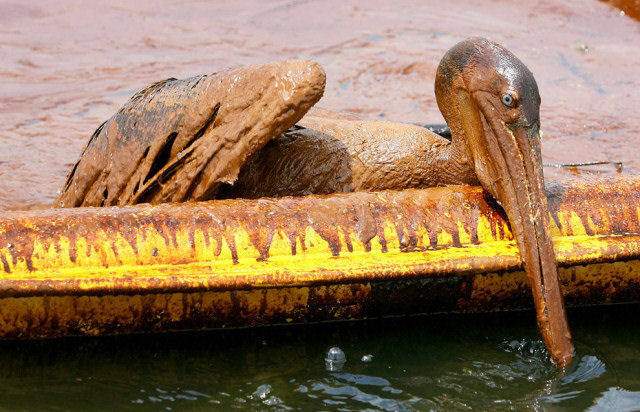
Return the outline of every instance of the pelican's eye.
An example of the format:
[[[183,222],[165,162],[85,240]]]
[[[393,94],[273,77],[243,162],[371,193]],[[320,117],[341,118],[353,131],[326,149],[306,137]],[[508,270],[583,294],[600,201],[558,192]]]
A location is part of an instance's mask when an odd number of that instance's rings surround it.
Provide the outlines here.
[[[506,93],[504,94],[503,94],[501,99],[504,105],[508,107],[512,107],[514,103],[514,98],[510,94]]]

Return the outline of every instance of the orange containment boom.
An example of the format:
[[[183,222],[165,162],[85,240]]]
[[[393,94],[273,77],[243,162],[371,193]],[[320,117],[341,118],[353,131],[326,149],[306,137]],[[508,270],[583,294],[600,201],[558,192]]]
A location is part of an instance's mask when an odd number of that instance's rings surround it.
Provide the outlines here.
[[[457,187],[253,200],[230,200],[151,206],[61,209],[0,214],[0,338],[28,338],[243,326],[359,318],[418,313],[508,310],[532,307],[532,299],[518,250],[502,211],[480,187]],[[550,183],[547,187],[554,243],[567,305],[640,301],[640,177],[627,176]]]

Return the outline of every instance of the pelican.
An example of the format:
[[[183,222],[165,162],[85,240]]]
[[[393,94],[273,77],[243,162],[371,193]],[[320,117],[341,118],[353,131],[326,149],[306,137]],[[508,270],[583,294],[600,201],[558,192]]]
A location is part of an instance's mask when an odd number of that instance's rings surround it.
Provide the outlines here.
[[[540,146],[540,95],[533,74],[516,56],[497,43],[481,38],[470,38],[455,45],[441,59],[435,78],[436,101],[450,129],[451,141],[417,125],[363,120],[353,115],[315,109],[304,115],[321,98],[325,72],[312,62],[285,62],[286,68],[264,65],[258,69],[270,75],[252,77],[252,72],[232,72],[177,81],[172,78],[143,90],[95,132],[55,203],[59,206],[100,206],[148,202],[153,203],[235,197],[260,197],[467,184],[480,184],[504,208],[514,234],[533,293],[538,324],[553,361],[560,368],[572,361],[573,347],[559,284],[555,256],[549,228],[549,213],[544,188]]]

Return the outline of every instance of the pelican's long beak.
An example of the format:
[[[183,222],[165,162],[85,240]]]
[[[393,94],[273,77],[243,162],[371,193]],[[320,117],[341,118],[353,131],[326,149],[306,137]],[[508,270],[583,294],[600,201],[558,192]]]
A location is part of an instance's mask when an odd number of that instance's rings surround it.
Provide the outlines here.
[[[502,121],[486,92],[476,92],[472,95],[462,89],[458,94],[459,106],[464,113],[468,149],[471,153],[477,175],[484,187],[504,208],[516,239],[533,294],[539,327],[546,345],[556,366],[563,367],[572,362],[573,348],[558,277],[557,268],[549,226],[549,216],[547,199],[545,194],[540,149],[539,122],[537,118],[531,122],[523,118],[516,122],[508,124]]]

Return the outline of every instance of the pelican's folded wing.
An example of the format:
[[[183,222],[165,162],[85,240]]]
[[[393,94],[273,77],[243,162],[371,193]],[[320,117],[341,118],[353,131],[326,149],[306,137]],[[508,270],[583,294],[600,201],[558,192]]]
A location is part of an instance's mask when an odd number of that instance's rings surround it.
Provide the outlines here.
[[[287,61],[251,66],[182,80],[170,79],[155,84],[139,92],[110,119],[96,130],[70,174],[56,202],[59,207],[122,205],[146,202],[155,203],[208,199],[214,196],[220,184],[234,182],[242,165],[250,155],[264,146],[269,140],[290,128],[320,99],[324,90],[325,74],[319,65],[310,61]]]

